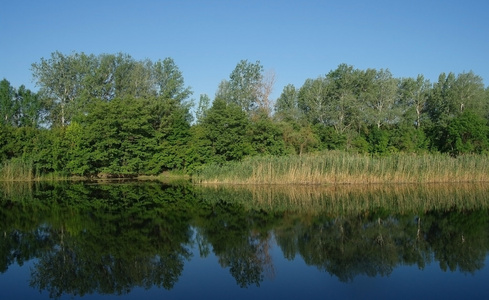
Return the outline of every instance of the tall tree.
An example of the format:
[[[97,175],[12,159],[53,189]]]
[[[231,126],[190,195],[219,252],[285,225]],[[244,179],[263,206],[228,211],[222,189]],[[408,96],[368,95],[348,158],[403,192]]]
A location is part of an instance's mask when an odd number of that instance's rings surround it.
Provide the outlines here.
[[[398,99],[397,90],[398,92],[398,80],[392,76],[391,71],[381,69],[375,73],[373,84],[370,94],[366,98],[366,117],[370,124],[374,125],[378,128],[386,124],[392,124],[399,121],[399,112],[396,108],[396,103]]]
[[[468,109],[474,112],[481,113],[483,112],[487,105],[485,97],[485,87],[482,78],[471,71],[470,72],[458,74],[455,83],[453,87],[454,91],[454,100],[458,101],[457,105],[460,109],[460,113]]]
[[[433,86],[432,92],[426,102],[427,112],[431,121],[435,124],[439,124],[441,123],[446,124],[449,120],[449,119],[454,117],[459,110],[459,106],[455,103],[453,95],[454,92],[453,87],[455,83],[456,78],[454,73],[444,74],[446,73],[440,73],[438,80]]]
[[[422,114],[424,113],[426,104],[431,90],[431,85],[429,80],[424,79],[424,75],[418,75],[416,79],[408,78],[401,80],[400,85],[400,93],[401,101],[405,109],[404,114],[405,121],[409,122],[413,122],[417,129],[421,128],[422,118]],[[411,116],[414,116],[414,120],[413,120]]]
[[[328,125],[329,121],[328,114],[328,109],[329,109],[327,104],[328,100],[327,96],[329,87],[327,81],[324,77],[320,77],[316,79],[307,79],[303,85],[300,89],[298,93],[298,107],[308,120],[314,124],[319,123],[319,124]]]
[[[154,80],[156,87],[158,96],[167,99],[172,99],[177,102],[181,103],[185,100],[192,95],[191,87],[185,86],[184,79],[182,73],[179,69],[172,58],[165,58],[163,61],[159,60],[153,66],[153,74]]]
[[[240,160],[246,155],[250,153],[251,149],[249,142],[247,140],[246,135],[249,125],[249,120],[246,114],[241,107],[233,103],[229,103],[222,99],[216,98],[205,117],[202,124],[206,131],[206,138],[210,140],[214,161],[218,163],[234,160]]]
[[[292,121],[296,121],[299,119],[298,96],[298,90],[291,84],[287,84],[289,85],[285,86],[280,96],[277,100],[275,104],[275,117],[280,120],[283,120],[288,122]]]
[[[252,63],[242,59],[237,65],[230,75],[229,80],[223,80],[220,84],[215,98],[220,98],[226,101],[237,105],[250,116],[253,114],[265,112],[269,117],[272,109],[272,101],[270,98],[273,88],[275,80],[275,75],[273,71],[263,74],[263,67],[259,61]]]
[[[41,116],[43,108],[41,100],[38,94],[26,89],[24,85],[21,85],[17,91],[15,97],[18,108],[16,120],[19,127],[37,127],[41,121]]]
[[[329,122],[335,129],[337,133],[343,133],[352,126],[353,122],[358,114],[357,97],[356,97],[354,88],[358,79],[359,72],[352,67],[345,64],[340,64],[337,69],[330,72],[326,75],[327,81],[330,87],[328,91],[327,113]]]
[[[14,114],[16,109],[15,100],[15,89],[11,86],[9,80],[3,79],[0,83],[0,124],[7,125],[12,125],[13,119]]]
[[[59,52],[54,52],[49,59],[41,58],[41,62],[32,64],[33,75],[36,80],[37,84],[41,87],[40,92],[53,101],[52,114],[54,111],[57,115],[51,116],[51,122],[56,125],[65,126],[70,122],[78,105],[77,101],[82,92],[83,88],[82,82],[84,77],[88,71],[81,58],[87,55],[75,53],[69,55],[65,55]]]
[[[201,124],[206,115],[208,110],[210,107],[210,99],[208,95],[206,94],[201,94],[200,97],[198,106],[195,115],[196,113],[196,122],[197,124]]]
[[[249,112],[253,110],[257,107],[259,99],[259,91],[261,86],[263,67],[258,60],[257,62],[251,63],[246,60],[241,60],[237,65],[230,75],[229,86],[229,92],[230,92],[228,101],[236,104],[242,108],[245,112]]]

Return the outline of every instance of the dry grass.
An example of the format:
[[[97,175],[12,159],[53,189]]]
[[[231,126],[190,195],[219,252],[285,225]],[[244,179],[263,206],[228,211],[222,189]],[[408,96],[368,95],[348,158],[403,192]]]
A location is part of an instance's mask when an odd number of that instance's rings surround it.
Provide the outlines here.
[[[30,181],[35,179],[35,176],[33,168],[32,163],[28,162],[18,159],[14,159],[3,162],[0,166],[0,181]]]
[[[342,184],[414,183],[483,182],[489,182],[489,157],[480,155],[466,155],[455,158],[445,155],[408,155],[401,154],[384,157],[374,157],[366,155],[332,151],[320,154],[299,156],[273,157],[254,157],[243,161],[222,166],[211,165],[206,167],[198,174],[194,175],[193,182],[202,184],[215,183],[240,184],[296,184],[319,185]]]

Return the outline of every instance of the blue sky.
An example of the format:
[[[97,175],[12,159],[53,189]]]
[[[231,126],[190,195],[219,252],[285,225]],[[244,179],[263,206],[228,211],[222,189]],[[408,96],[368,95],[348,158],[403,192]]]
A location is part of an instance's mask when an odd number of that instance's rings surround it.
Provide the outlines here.
[[[226,79],[240,60],[246,59],[252,62],[259,60],[266,70],[274,70],[276,79],[272,98],[277,98],[285,85],[290,83],[299,88],[306,79],[324,75],[343,62],[360,69],[375,68],[389,69],[395,77],[415,77],[421,73],[433,83],[441,72],[463,73],[471,70],[483,78],[487,87],[489,80],[489,1],[429,1],[389,1],[267,1],[263,0],[233,1],[128,1],[124,0],[44,1],[11,0],[3,3],[0,12],[0,78],[6,78],[15,88],[23,84],[32,89],[37,90],[32,80],[31,64],[50,57],[52,52],[59,51],[63,53],[82,52],[89,54],[124,52],[136,59],[156,60],[171,57],[183,73],[186,85],[192,86],[194,100],[204,93],[213,98],[220,81]]]

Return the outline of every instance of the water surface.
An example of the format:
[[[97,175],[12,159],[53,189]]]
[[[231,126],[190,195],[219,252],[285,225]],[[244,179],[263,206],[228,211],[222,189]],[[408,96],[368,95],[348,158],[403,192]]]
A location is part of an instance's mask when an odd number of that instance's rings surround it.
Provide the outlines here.
[[[487,299],[489,234],[488,187],[483,185],[380,186],[312,187],[240,187],[230,188],[216,187],[170,186],[157,183],[128,183],[106,184],[72,183],[68,184],[3,185],[0,192],[0,299],[78,299],[130,299],[153,298],[176,299],[212,298],[219,299],[281,298],[285,299],[364,298],[466,298]]]

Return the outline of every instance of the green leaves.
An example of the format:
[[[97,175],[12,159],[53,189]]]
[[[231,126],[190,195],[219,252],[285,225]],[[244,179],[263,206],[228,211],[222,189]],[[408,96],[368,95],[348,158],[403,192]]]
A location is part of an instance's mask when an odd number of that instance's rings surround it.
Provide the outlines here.
[[[226,103],[224,100],[216,99],[212,107],[208,110],[207,115],[202,124],[206,131],[206,137],[211,142],[213,154],[212,160],[219,163],[232,160],[239,160],[250,153],[251,149],[246,137],[246,133],[249,125],[247,116],[243,110],[238,105],[231,103]]]

